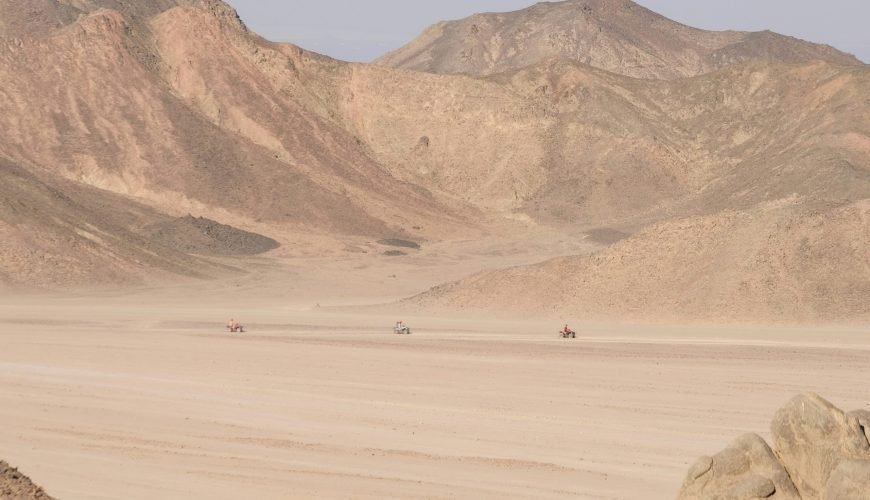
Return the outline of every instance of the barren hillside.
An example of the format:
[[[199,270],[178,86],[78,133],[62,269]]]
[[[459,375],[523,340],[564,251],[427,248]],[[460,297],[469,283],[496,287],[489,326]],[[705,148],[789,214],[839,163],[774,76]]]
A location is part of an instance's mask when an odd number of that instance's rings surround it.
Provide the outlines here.
[[[769,32],[712,32],[695,29],[669,20],[629,0],[568,0],[559,2],[543,2],[516,12],[478,14],[461,20],[436,24],[407,45],[379,59],[376,64],[436,73],[479,75],[490,75],[534,65],[550,58],[562,58],[625,75],[642,78],[672,79],[702,74],[732,64],[754,59],[785,63],[803,63],[818,60],[845,65],[861,65],[857,58],[828,47]]]
[[[397,236],[434,239],[467,230],[474,211],[463,205],[448,206],[423,188],[398,180],[372,158],[362,143],[328,116],[319,97],[303,90],[294,64],[307,58],[330,61],[289,46],[274,45],[249,32],[232,9],[220,1],[204,1],[118,4],[119,11],[103,8],[115,2],[75,2],[76,16],[20,37],[0,37],[0,154],[25,171],[37,170],[60,191],[89,187],[106,194],[119,194],[150,208],[165,218],[188,214],[207,215],[222,222],[279,235],[310,233],[332,236],[355,235],[374,238]],[[63,2],[3,4],[4,10],[36,23],[43,16],[73,8]],[[77,281],[67,273],[45,265],[45,280],[63,284]],[[12,270],[5,282],[30,282],[29,272]],[[83,257],[72,247],[63,250],[72,262]],[[102,215],[83,221],[99,227]],[[9,192],[9,203],[16,203],[21,193]],[[8,230],[20,230],[30,221],[22,220]],[[43,246],[30,242],[30,250],[38,251]],[[110,281],[127,282],[121,273]],[[123,240],[127,234],[112,235]]]
[[[759,62],[741,63],[703,76],[666,82],[633,79],[563,60],[551,60],[529,68],[484,79],[398,71],[372,66],[353,66],[336,79],[336,112],[370,147],[375,157],[399,176],[437,191],[446,191],[489,210],[546,224],[615,224],[742,207],[796,193],[835,200],[870,197],[870,173],[868,169],[870,126],[870,72],[864,67],[844,67],[820,63],[796,66]]]
[[[101,9],[45,39],[8,43],[0,55],[0,81],[3,85],[4,126],[0,146],[9,156],[55,170],[61,176],[112,191],[132,195],[161,209],[178,213],[204,208],[221,208],[247,218],[308,225],[335,231],[379,234],[402,229],[402,218],[411,219],[421,211],[446,211],[424,193],[394,180],[363,152],[350,134],[299,105],[287,88],[279,88],[266,72],[284,72],[285,81],[293,77],[287,56],[259,68],[257,58],[267,57],[273,50],[246,32],[228,7],[203,7],[178,7],[153,20],[153,33],[141,34],[119,12]],[[141,64],[144,58],[156,59],[151,67]],[[65,85],[55,84],[62,73]]]
[[[734,65],[703,76],[669,82],[634,80],[568,62],[555,61],[488,79],[485,85],[506,84],[530,106],[542,106],[540,125],[527,127],[553,135],[514,136],[501,144],[501,151],[511,150],[508,144],[550,144],[539,149],[550,153],[538,164],[537,185],[513,209],[543,224],[628,225],[664,221],[591,257],[571,257],[534,266],[489,273],[439,288],[410,301],[424,306],[589,318],[727,321],[839,321],[870,316],[870,255],[866,251],[870,228],[867,201],[870,197],[870,74],[865,67],[840,67],[818,62],[796,67],[757,62]],[[468,128],[455,133],[467,136],[469,158],[474,144],[494,144],[491,140],[474,140],[493,131]],[[512,175],[529,171],[517,166]],[[409,122],[403,128],[415,133]]]
[[[536,265],[486,273],[435,288],[406,302],[415,306],[553,316],[578,320],[620,318],[628,320],[782,322],[867,320],[870,316],[870,200],[838,205],[794,198],[765,204],[750,211],[731,211],[661,223],[594,255],[562,258]]]
[[[0,283],[28,288],[82,286],[155,282],[173,275],[201,278],[216,276],[240,270],[214,264],[184,253],[181,249],[160,242],[142,233],[143,226],[168,222],[168,217],[131,199],[91,187],[44,175],[38,176],[0,157],[0,233],[3,242],[0,246]]]

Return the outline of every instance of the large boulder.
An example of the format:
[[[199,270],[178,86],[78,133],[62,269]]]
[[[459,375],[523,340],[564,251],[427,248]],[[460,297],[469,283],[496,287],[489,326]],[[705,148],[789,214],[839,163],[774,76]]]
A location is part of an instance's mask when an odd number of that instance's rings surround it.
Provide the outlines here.
[[[861,461],[847,461],[841,462],[838,466],[831,474],[826,485],[824,493],[823,500],[870,500],[870,460],[865,460]]]
[[[842,464],[854,460],[870,460],[870,443],[862,421],[868,422],[866,412],[856,412],[848,415],[817,395],[813,394],[804,394],[794,398],[776,413],[771,425],[773,443],[780,461],[794,482],[803,500],[821,499],[832,473]],[[839,472],[844,475],[852,470],[852,465]]]
[[[733,442],[729,447],[712,457],[703,457],[690,469],[677,500],[743,500],[762,499],[785,500],[800,500],[798,492],[787,473],[765,441],[756,434],[745,434]]]
[[[843,412],[816,394],[805,394],[794,398],[777,412],[772,422],[773,451],[762,438],[754,434],[744,435],[714,457],[702,457],[690,470],[677,500],[736,500],[764,498],[773,499],[818,500],[870,500],[870,411]]]

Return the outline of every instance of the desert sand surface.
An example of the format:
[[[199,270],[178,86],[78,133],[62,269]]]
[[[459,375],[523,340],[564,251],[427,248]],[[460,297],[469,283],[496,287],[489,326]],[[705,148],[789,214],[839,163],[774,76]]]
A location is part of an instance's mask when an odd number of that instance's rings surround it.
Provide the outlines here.
[[[22,469],[50,494],[59,498],[561,498],[653,499],[674,497],[692,460],[723,447],[741,432],[766,433],[771,413],[798,392],[814,391],[847,408],[868,408],[865,387],[870,371],[870,340],[863,329],[842,327],[658,326],[577,323],[577,341],[557,339],[555,322],[431,314],[400,317],[415,330],[412,336],[396,336],[390,329],[397,315],[384,309],[330,307],[405,294],[403,287],[358,277],[334,264],[270,274],[279,281],[293,276],[298,287],[281,288],[229,282],[124,292],[75,292],[8,296],[0,307],[3,328],[0,355],[0,443],[4,459]],[[222,325],[231,315],[248,326],[248,334],[227,334]],[[430,281],[443,273],[434,268]]]

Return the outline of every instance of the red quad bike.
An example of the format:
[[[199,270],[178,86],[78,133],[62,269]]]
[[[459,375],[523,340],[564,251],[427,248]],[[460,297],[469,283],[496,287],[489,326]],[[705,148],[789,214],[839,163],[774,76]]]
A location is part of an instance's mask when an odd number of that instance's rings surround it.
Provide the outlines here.
[[[576,332],[572,330],[561,330],[560,329],[559,334],[561,338],[576,338]]]

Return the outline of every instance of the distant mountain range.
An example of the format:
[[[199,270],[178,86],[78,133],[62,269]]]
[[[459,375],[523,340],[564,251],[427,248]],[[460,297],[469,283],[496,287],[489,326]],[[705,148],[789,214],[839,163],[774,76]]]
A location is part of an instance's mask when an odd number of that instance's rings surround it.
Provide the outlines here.
[[[596,254],[492,273],[438,289],[408,302],[417,306],[527,309],[531,312],[706,318],[813,319],[861,318],[870,314],[870,237],[870,70],[855,58],[830,48],[770,33],[706,32],[674,23],[627,0],[595,0],[543,3],[515,13],[481,15],[432,27],[417,40],[371,65],[343,63],[287,44],[272,43],[249,31],[230,7],[219,0],[149,1],[0,1],[0,283],[46,287],[141,283],[180,275],[204,277],[239,271],[231,257],[311,238],[397,238],[432,241],[477,237],[509,224],[515,234],[537,226],[618,233],[628,237]]]

